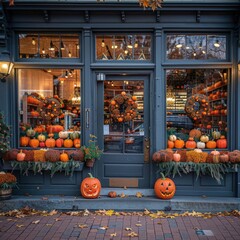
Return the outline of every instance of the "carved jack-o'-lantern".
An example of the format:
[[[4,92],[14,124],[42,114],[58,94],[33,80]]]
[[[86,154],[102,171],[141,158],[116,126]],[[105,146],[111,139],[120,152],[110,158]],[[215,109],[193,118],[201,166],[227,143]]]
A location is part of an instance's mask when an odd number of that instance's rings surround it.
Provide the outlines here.
[[[154,189],[155,193],[158,198],[165,199],[170,199],[174,196],[176,189],[175,183],[170,179],[169,178],[165,178],[165,176],[161,173],[162,174],[162,178],[160,178],[155,182]]]
[[[101,184],[99,180],[97,178],[93,177],[91,173],[88,173],[90,177],[85,178],[82,182],[80,187],[81,195],[85,198],[91,199],[98,198],[98,197],[100,194],[101,188]]]

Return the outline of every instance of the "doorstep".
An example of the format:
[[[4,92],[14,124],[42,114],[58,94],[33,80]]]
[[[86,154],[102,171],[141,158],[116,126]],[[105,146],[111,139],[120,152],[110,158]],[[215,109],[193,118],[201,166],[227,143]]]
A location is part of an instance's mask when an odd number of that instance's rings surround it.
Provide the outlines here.
[[[13,195],[11,199],[0,201],[0,211],[6,211],[28,207],[40,210],[47,210],[49,211],[55,209],[65,211],[75,210],[73,211],[88,209],[88,210],[111,209],[118,211],[141,211],[145,209],[155,211],[159,210],[170,211],[189,211],[212,212],[240,210],[240,198],[228,197],[183,196],[176,196],[169,200],[161,200],[152,195],[152,190],[136,189],[128,189],[126,190],[117,188],[117,192],[119,194],[124,193],[127,197],[108,198],[107,193],[111,190],[116,190],[116,189],[102,189],[101,196],[97,199],[85,199],[80,196],[45,195],[31,195],[27,196]],[[135,196],[136,192],[140,192],[144,195],[141,199]]]

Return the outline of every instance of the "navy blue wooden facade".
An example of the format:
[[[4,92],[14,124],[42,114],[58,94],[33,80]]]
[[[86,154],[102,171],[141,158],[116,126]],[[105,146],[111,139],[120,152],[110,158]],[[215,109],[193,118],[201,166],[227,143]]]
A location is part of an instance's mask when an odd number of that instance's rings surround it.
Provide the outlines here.
[[[8,6],[8,1],[1,1],[1,16],[0,20],[3,25],[0,35],[7,40],[0,43],[1,50],[8,48],[14,61],[14,70],[5,83],[0,82],[0,110],[4,112],[8,123],[12,126],[12,132],[11,147],[18,148],[18,126],[17,69],[28,68],[54,67],[59,68],[77,68],[82,70],[82,139],[83,143],[88,141],[88,137],[90,133],[98,134],[98,110],[97,87],[96,75],[103,72],[106,76],[113,75],[145,76],[149,81],[149,105],[151,109],[149,118],[150,132],[150,154],[157,150],[166,148],[166,130],[165,123],[166,119],[165,92],[165,69],[177,67],[182,68],[228,68],[231,72],[230,98],[229,121],[230,141],[229,150],[240,149],[240,113],[239,109],[240,103],[240,72],[237,65],[240,60],[240,6],[238,1],[215,3],[196,3],[192,2],[180,3],[167,1],[162,8],[155,11],[140,8],[137,2],[131,1],[124,3],[115,3],[111,1],[104,3],[99,3],[91,1],[55,1],[16,1],[14,6]],[[166,61],[165,56],[165,37],[167,33],[188,33],[220,33],[229,34],[229,60],[222,62],[192,62]],[[20,32],[79,32],[81,36],[81,59],[67,59],[58,61],[33,59],[18,59],[16,54],[17,46],[16,34]],[[153,35],[153,57],[151,62],[135,62],[131,63],[117,62],[96,62],[95,55],[94,36],[98,33],[113,33],[119,33],[146,32]],[[20,188],[16,193],[78,195],[80,182],[87,174],[89,170],[87,168],[80,172],[76,171],[71,179],[60,173],[51,178],[49,173],[45,172],[41,175],[18,176]],[[240,196],[240,176],[238,172],[233,172],[225,175],[221,185],[209,177],[205,176],[196,181],[194,174],[175,178],[178,195]],[[148,185],[141,185],[145,188],[152,189],[156,176],[155,166],[150,162],[146,167],[149,177]],[[101,161],[97,161],[93,170],[96,177],[102,169]],[[86,127],[85,109],[90,109],[90,126]],[[120,166],[117,171],[122,171]],[[128,176],[127,173],[120,176]]]

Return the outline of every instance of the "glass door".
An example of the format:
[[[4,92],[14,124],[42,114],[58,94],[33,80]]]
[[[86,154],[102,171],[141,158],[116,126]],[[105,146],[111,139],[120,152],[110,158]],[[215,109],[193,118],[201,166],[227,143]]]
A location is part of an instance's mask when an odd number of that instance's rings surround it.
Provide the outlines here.
[[[98,123],[99,137],[100,144],[104,150],[104,153],[99,163],[99,176],[101,176],[101,181],[104,187],[148,187],[149,181],[149,126],[149,107],[148,78],[143,76],[139,77],[135,76],[108,76],[106,80],[98,84],[98,105],[102,107],[98,107]]]

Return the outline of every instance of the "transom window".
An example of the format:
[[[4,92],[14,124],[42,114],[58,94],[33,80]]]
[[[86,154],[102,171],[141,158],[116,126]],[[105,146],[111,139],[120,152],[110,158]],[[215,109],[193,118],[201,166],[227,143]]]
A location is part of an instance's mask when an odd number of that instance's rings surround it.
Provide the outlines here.
[[[53,59],[66,58],[79,58],[80,54],[80,50],[79,35],[77,34],[43,34],[29,33],[25,34],[21,33],[22,34],[18,34],[19,52],[19,58],[49,58]]]
[[[120,61],[127,60],[151,60],[152,43],[152,39],[151,35],[141,34],[130,35],[126,35],[120,34],[122,35],[115,34],[117,35],[96,35],[96,60],[116,60]]]
[[[166,39],[167,43],[166,55],[167,59],[184,59],[209,60],[213,59],[218,60],[227,60],[227,49],[226,45],[227,39],[226,35],[220,35],[188,34],[168,34]]]

